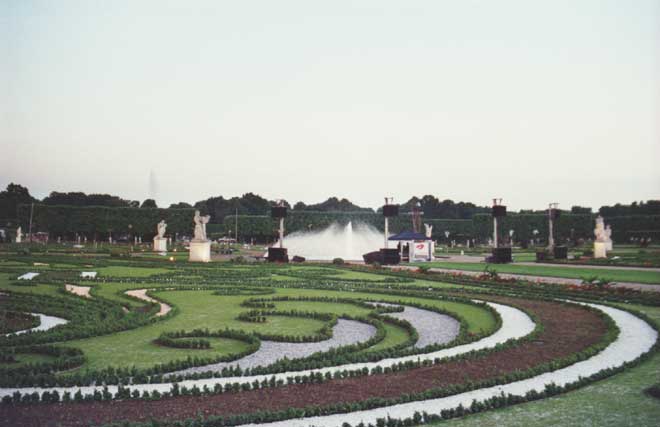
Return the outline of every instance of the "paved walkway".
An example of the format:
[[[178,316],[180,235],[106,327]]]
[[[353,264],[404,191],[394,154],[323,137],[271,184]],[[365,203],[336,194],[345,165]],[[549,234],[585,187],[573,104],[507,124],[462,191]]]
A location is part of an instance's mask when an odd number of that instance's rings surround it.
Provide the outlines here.
[[[513,262],[512,265],[538,266],[549,267],[554,267],[586,269],[616,269],[621,270],[644,271],[660,272],[660,268],[650,267],[623,266],[609,265],[572,264],[546,263],[539,263],[532,261],[523,261],[521,262]],[[485,257],[491,255],[486,253],[482,255],[449,255],[448,257],[442,256],[437,256],[435,261],[442,262],[451,262],[474,263],[484,263]],[[514,259],[516,254],[514,253]]]
[[[152,298],[147,295],[147,289],[138,289],[136,290],[129,290],[124,293],[128,295],[145,301],[159,304],[160,306],[159,312],[155,314],[158,317],[165,315],[171,311],[171,306],[165,303]]]
[[[647,271],[656,272],[660,273],[660,268],[650,267],[619,266],[607,265],[572,264],[544,263],[528,262],[515,262],[514,265],[538,266],[551,267],[573,268],[584,269],[596,269],[594,270],[603,269],[629,270],[636,271]]]
[[[507,279],[511,278],[520,280],[524,280],[536,282],[569,285],[582,285],[582,279],[577,279],[545,276],[525,275],[520,274],[498,273],[499,277]],[[647,284],[628,282],[615,282],[609,286],[626,288],[645,291],[660,292],[660,285]],[[471,271],[455,269],[441,268],[432,268],[428,271],[438,273],[460,273],[464,275],[476,277],[484,273],[480,271]],[[418,267],[412,266],[406,266],[400,265],[395,268],[404,268],[413,270]]]

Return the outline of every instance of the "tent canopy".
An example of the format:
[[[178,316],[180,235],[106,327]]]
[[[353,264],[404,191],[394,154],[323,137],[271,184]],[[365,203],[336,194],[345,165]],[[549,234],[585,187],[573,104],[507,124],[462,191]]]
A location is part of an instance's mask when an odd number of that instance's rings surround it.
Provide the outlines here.
[[[433,240],[422,233],[416,233],[413,231],[405,231],[390,237],[388,240],[393,241],[402,241],[423,240]]]

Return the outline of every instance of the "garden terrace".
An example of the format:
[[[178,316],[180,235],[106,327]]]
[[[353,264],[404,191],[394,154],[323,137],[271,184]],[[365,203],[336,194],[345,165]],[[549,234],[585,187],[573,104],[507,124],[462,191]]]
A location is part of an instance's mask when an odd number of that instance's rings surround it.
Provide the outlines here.
[[[567,358],[602,342],[608,334],[607,322],[598,314],[579,307],[555,302],[517,300],[509,298],[498,298],[500,302],[516,305],[530,312],[542,324],[542,329],[533,340],[480,356],[401,371],[395,373],[326,381],[322,384],[294,385],[267,390],[223,394],[194,399],[187,397],[168,398],[156,401],[131,401],[102,404],[71,404],[66,411],[53,411],[40,407],[39,413],[49,412],[50,417],[57,417],[60,422],[67,423],[69,419],[77,419],[85,410],[88,418],[98,423],[109,421],[116,411],[121,411],[127,419],[135,421],[161,418],[158,413],[178,414],[169,420],[194,417],[197,412],[227,416],[263,411],[285,410],[291,407],[301,408],[312,405],[321,407],[340,403],[359,402],[371,399],[395,399],[402,395],[413,395],[434,390],[445,390],[468,383],[480,383],[515,373],[535,369],[556,360]],[[18,412],[25,407],[17,405]],[[12,420],[20,423],[20,417]],[[58,408],[49,404],[48,408]],[[22,413],[30,413],[25,408]]]
[[[240,424],[299,416],[302,409],[309,415],[378,410],[406,403],[423,405],[429,399],[448,399],[497,385],[514,384],[552,373],[595,358],[629,334],[622,334],[605,311],[554,300],[609,301],[627,307],[625,300],[655,304],[642,293],[624,293],[595,288],[576,290],[561,286],[538,286],[486,277],[475,280],[462,277],[361,268],[339,268],[327,265],[294,266],[211,264],[201,266],[143,260],[59,256],[47,266],[34,266],[33,257],[0,262],[0,303],[4,310],[27,314],[34,305],[44,313],[69,319],[67,325],[26,337],[1,338],[3,379],[0,412],[17,425],[46,422],[74,425],[81,415],[97,423],[118,421],[117,414],[125,414],[130,421],[149,421],[149,416],[169,422],[197,416],[198,410],[209,423]],[[445,340],[420,341],[433,328],[421,321],[422,313],[452,321],[456,332]],[[286,347],[310,347],[283,360],[266,359],[242,366],[241,362],[268,350],[269,341]],[[351,335],[363,326],[373,331],[357,339],[335,343],[340,325]],[[71,284],[88,287],[91,298],[82,298],[65,290]],[[28,270],[42,273],[31,282],[16,282],[14,278]],[[512,327],[510,310],[516,310],[526,328]],[[130,297],[127,292],[145,290],[152,302]],[[80,279],[80,271],[99,271],[97,279]],[[156,316],[161,303],[173,307],[166,316]],[[35,346],[52,346],[50,355]],[[613,373],[606,371],[580,385]],[[413,317],[396,320],[407,312]],[[355,420],[346,414],[342,420]],[[64,399],[62,404],[47,403]]]

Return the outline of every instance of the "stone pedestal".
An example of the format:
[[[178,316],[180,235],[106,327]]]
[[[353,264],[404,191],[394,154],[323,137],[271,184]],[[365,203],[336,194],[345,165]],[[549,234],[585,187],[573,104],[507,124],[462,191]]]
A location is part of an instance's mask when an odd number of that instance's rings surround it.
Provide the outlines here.
[[[153,242],[153,251],[156,252],[167,252],[167,240],[166,238],[162,238],[154,237]]]
[[[594,242],[594,258],[607,258],[607,243],[605,242]]]
[[[211,242],[207,240],[208,241],[191,241],[190,246],[189,261],[194,262],[209,262],[211,257]]]
[[[508,263],[512,262],[512,249],[509,247],[501,247],[499,248],[492,248],[492,260],[488,262],[503,264],[501,263]]]
[[[289,262],[288,252],[287,248],[269,247],[268,250],[268,254],[267,258],[268,262],[274,262],[285,263]]]

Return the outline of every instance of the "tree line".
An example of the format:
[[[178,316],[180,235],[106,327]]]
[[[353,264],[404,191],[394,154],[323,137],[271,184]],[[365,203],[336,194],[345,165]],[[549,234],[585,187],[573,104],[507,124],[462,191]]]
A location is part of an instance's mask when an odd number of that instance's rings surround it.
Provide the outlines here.
[[[250,192],[238,197],[225,198],[221,196],[213,197],[190,204],[186,202],[173,203],[167,208],[159,208],[153,199],[147,199],[141,202],[107,194],[86,194],[82,192],[52,192],[42,200],[33,197],[27,188],[19,184],[11,183],[0,194],[0,226],[11,228],[27,224],[30,215],[28,207],[33,203],[37,206],[34,213],[38,231],[49,231],[61,234],[72,233],[101,233],[115,231],[149,234],[160,219],[171,220],[170,232],[188,233],[193,210],[198,209],[204,214],[211,214],[211,229],[220,232],[230,229],[229,222],[239,217],[243,230],[248,229],[252,237],[271,237],[274,229],[268,220],[270,209],[276,202]],[[490,213],[490,207],[477,205],[470,202],[455,202],[449,199],[441,200],[434,195],[414,196],[400,206],[402,221],[408,224],[410,212],[416,207],[423,212],[424,222],[436,220],[466,220],[467,222],[438,223],[433,234],[443,232],[452,226],[452,235],[460,230],[459,234],[486,234],[485,225],[476,227],[481,232],[471,233],[474,224],[483,224],[483,218]],[[292,211],[286,228],[290,231],[317,228],[338,220],[343,224],[348,217],[378,226],[380,222],[380,210],[359,206],[344,198],[331,197],[323,202],[315,204],[296,203],[292,206],[286,201],[281,202]],[[607,218],[630,216],[660,216],[660,199],[599,207],[598,213]],[[590,207],[574,206],[565,212],[569,218],[580,219],[579,225],[567,225],[567,231],[579,229],[581,235],[589,235],[591,226],[588,219],[593,213]],[[543,234],[543,210],[521,210],[519,215],[534,215],[534,226],[523,226],[515,232],[521,237],[537,229]],[[651,222],[643,231],[655,228],[656,221]],[[639,227],[628,221],[633,228]]]

